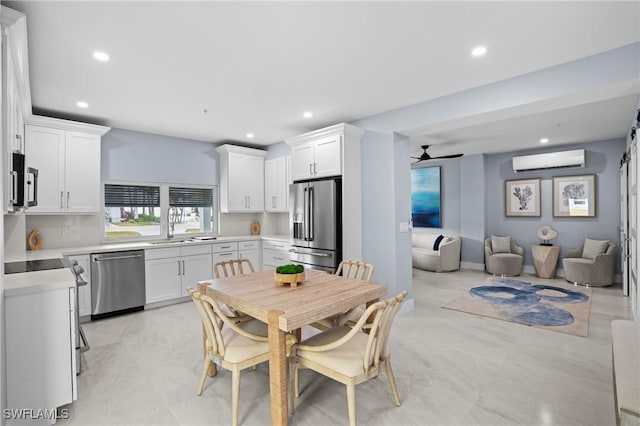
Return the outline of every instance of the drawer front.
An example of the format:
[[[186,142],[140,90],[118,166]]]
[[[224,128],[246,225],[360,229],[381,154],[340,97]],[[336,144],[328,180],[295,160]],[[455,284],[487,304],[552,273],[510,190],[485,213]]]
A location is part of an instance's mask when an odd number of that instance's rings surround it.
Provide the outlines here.
[[[284,251],[288,251],[291,247],[291,245],[287,242],[280,241],[274,240],[263,240],[263,249]]]
[[[215,253],[220,253],[234,251],[234,252],[238,250],[238,243],[234,241],[234,242],[217,243],[212,245],[212,252]]]
[[[149,260],[167,258],[176,258],[180,257],[180,247],[173,247],[169,248],[145,249],[145,260]]]
[[[238,252],[236,251],[230,251],[226,252],[214,253],[212,257],[213,264],[223,261],[227,261],[237,259],[238,257]]]
[[[290,257],[288,253],[280,251],[270,250],[265,249],[263,252],[263,264],[274,267],[290,263]]]
[[[253,240],[249,241],[239,241],[238,244],[238,249],[241,250],[258,249],[260,244],[260,240]]]
[[[197,255],[204,254],[212,254],[212,248],[210,244],[197,244],[195,245],[184,246],[180,248],[182,257],[183,256]]]

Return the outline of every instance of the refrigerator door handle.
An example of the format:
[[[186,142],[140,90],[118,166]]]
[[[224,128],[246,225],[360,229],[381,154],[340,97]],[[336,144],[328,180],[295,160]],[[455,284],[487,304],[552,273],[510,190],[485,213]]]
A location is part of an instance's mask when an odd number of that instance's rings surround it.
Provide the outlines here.
[[[304,207],[303,220],[303,237],[304,241],[308,241],[308,228],[309,222],[308,211],[309,213],[308,206],[308,200],[309,202],[308,193],[308,189],[306,186],[304,189],[304,204],[303,209]]]
[[[314,191],[313,187],[310,187],[309,190],[309,229],[308,240],[313,242],[314,238],[314,211],[315,213],[314,206]]]

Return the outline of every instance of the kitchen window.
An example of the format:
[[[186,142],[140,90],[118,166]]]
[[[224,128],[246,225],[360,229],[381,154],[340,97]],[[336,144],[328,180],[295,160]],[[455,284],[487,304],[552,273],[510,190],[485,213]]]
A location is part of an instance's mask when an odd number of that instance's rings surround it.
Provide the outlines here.
[[[217,234],[217,187],[213,186],[129,183],[125,182],[104,182],[104,237],[109,240],[122,239],[136,240],[143,239],[166,238],[170,235],[189,236]]]
[[[214,223],[213,206],[213,188],[181,187],[177,187],[169,186],[169,225],[174,235],[187,234],[191,235],[195,233],[204,234],[212,232]]]

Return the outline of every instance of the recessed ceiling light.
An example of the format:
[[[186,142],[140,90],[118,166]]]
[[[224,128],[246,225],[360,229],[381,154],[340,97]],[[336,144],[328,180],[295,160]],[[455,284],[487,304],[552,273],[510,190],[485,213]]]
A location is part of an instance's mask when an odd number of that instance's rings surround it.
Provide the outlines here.
[[[472,56],[476,57],[480,57],[485,55],[487,51],[487,48],[484,46],[476,46],[472,51]]]
[[[93,53],[94,58],[99,61],[104,62],[109,61],[110,58],[108,54],[107,54],[103,52],[97,51]]]
[[[304,112],[303,117],[307,119],[312,118],[313,114],[311,112],[307,111],[308,112]]]
[[[540,141],[540,143],[545,144],[549,142],[549,139],[547,138],[541,138]]]
[[[89,106],[87,102],[83,101],[78,101],[76,105],[80,108],[88,108],[88,106]]]
[[[254,138],[254,134],[252,133],[247,133],[246,135],[247,139],[248,137],[249,139]]]

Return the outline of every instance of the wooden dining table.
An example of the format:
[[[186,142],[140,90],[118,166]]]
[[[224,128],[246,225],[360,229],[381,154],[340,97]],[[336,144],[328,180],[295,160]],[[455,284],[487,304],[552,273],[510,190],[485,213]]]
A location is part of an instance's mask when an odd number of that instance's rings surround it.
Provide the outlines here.
[[[270,388],[272,425],[286,425],[288,421],[287,398],[287,379],[286,334],[299,332],[301,328],[324,318],[344,312],[360,305],[373,303],[387,294],[387,287],[382,284],[347,278],[313,270],[305,270],[305,280],[295,287],[279,286],[272,270],[249,274],[204,281],[199,282],[199,289],[220,302],[226,304],[267,324],[268,328]]]

